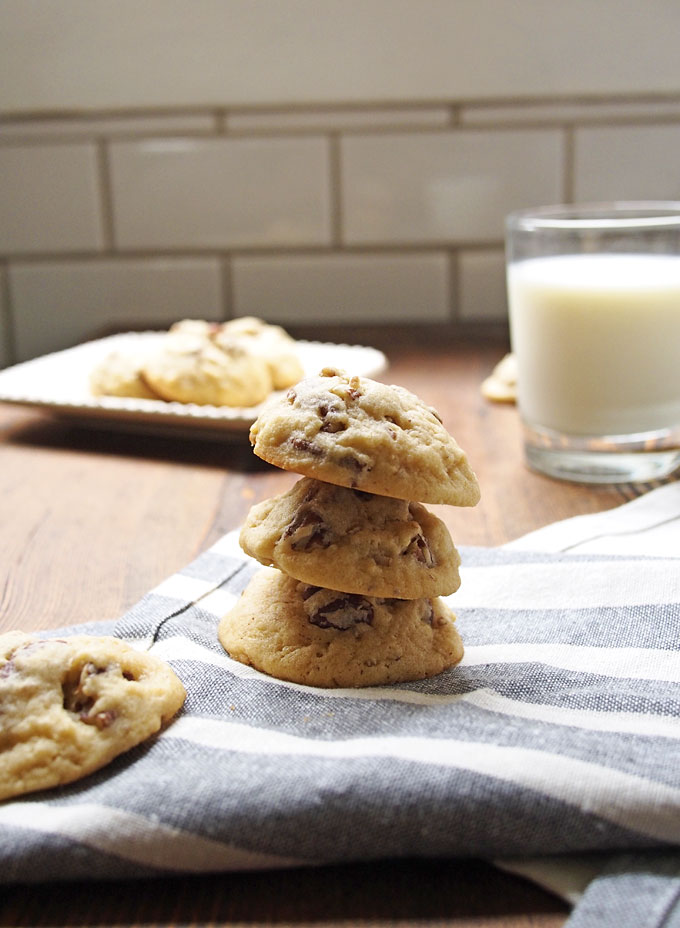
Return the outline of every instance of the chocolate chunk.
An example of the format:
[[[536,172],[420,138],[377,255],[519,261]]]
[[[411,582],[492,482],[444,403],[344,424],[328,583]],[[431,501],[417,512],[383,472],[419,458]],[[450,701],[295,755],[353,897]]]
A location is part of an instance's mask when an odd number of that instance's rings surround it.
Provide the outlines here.
[[[324,549],[329,547],[331,543],[327,530],[322,525],[313,530],[310,534],[298,540],[292,542],[291,546],[294,551],[306,551],[318,547]]]
[[[301,505],[303,505],[310,502],[318,496],[319,490],[319,486],[311,482],[302,500],[301,501]]]
[[[324,451],[306,439],[296,438],[291,438],[290,443],[296,450],[306,452],[314,456],[322,456]]]
[[[321,432],[334,434],[339,432],[344,431],[348,428],[348,423],[338,416],[329,415],[324,421],[320,429]]]
[[[323,402],[317,406],[317,412],[322,421],[320,431],[327,433],[336,433],[348,429],[348,422],[344,407],[337,403],[330,404]]]
[[[297,536],[291,543],[291,548],[295,551],[305,551],[315,547],[328,548],[332,541],[332,535],[330,529],[324,522],[321,516],[311,508],[300,510],[284,531],[284,537]]]
[[[313,611],[309,618],[310,623],[322,628],[332,628],[340,630],[346,630],[360,623],[372,624],[374,613],[372,604],[364,598],[355,594],[345,594]]]
[[[337,457],[336,463],[344,468],[358,472],[362,471],[366,466],[366,464],[362,462],[354,455],[349,453]]]

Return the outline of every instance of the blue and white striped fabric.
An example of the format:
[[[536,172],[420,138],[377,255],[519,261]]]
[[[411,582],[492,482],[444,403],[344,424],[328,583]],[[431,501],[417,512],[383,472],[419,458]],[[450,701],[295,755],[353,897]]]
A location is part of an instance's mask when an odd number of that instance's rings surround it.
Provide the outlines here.
[[[527,874],[546,866],[568,875],[570,863],[594,860],[608,869],[592,882],[572,914],[573,925],[607,925],[597,893],[622,894],[644,876],[665,898],[635,928],[667,924],[655,918],[680,888],[680,524],[680,484],[670,484],[612,512],[569,520],[499,549],[462,548],[462,588],[450,598],[466,648],[462,665],[431,680],[383,688],[323,690],[281,682],[231,660],[216,640],[217,624],[258,566],[241,552],[234,531],[146,596],[115,625],[115,633],[171,663],[189,692],[182,714],[162,733],[78,784],[0,804],[0,882],[140,876],[279,867],[413,855],[485,857]],[[588,908],[599,913],[596,921],[586,921]]]

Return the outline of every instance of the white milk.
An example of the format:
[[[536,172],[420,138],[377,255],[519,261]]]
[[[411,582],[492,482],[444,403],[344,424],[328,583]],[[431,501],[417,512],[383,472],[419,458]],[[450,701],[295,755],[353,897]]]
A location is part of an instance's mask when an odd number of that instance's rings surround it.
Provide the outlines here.
[[[519,368],[519,406],[526,422],[574,435],[612,435],[654,431],[680,425],[680,256],[625,254],[586,254],[530,259],[509,265],[508,277],[512,342]]]

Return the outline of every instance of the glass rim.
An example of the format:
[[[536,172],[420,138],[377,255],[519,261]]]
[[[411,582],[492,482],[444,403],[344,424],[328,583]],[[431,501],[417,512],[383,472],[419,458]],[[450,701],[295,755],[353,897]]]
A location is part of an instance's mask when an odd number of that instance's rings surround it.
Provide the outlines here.
[[[511,212],[506,218],[507,231],[529,231],[552,230],[572,231],[592,229],[600,231],[680,227],[680,201],[605,201],[543,206]]]

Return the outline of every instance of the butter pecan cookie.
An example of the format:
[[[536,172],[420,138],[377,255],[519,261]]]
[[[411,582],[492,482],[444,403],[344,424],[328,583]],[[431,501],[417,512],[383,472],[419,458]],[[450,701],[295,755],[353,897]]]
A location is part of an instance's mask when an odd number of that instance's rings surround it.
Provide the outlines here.
[[[317,376],[304,379],[275,402],[268,404],[251,427],[250,438],[256,455],[276,466],[327,482],[376,494],[427,503],[472,506],[479,501],[479,486],[465,454],[445,428],[437,412],[403,387],[383,384],[364,377],[351,376],[332,368],[326,368]]]
[[[515,403],[517,399],[517,386],[518,376],[516,356],[512,353],[508,353],[497,363],[491,373],[481,384],[481,393],[487,399],[494,402]]]
[[[151,389],[165,400],[204,405],[249,407],[262,402],[272,390],[271,377],[265,360],[234,344],[218,346],[210,339],[190,331],[181,330],[167,335],[162,348],[146,361],[142,369],[142,377]]]
[[[113,351],[104,357],[93,369],[90,375],[90,390],[96,396],[109,396],[150,399],[159,400],[158,396],[143,379],[141,372],[147,355],[118,351]]]
[[[463,656],[463,645],[455,626],[455,617],[441,598],[409,600],[369,597],[334,591],[304,584],[272,568],[265,568],[256,573],[234,607],[219,623],[219,641],[232,658],[280,679],[320,687],[357,687],[398,683],[433,676],[458,663]]]
[[[151,736],[181,708],[186,695],[183,685],[167,664],[112,637],[77,636],[55,639],[41,639],[16,631],[0,635],[0,800],[26,793],[72,782],[106,765],[114,758]]]
[[[305,583],[363,595],[409,599],[447,595],[458,590],[460,557],[443,522],[419,503],[371,494],[325,483],[309,478],[301,478],[288,492],[252,507],[240,533],[240,544],[245,552],[267,566],[273,566]]]
[[[295,340],[280,326],[269,324],[258,318],[247,316],[230,320],[222,324],[213,336],[215,343],[220,346],[232,342],[239,344],[247,350],[264,359],[268,366],[274,389],[284,389],[298,382],[304,375],[304,369],[297,352]]]

